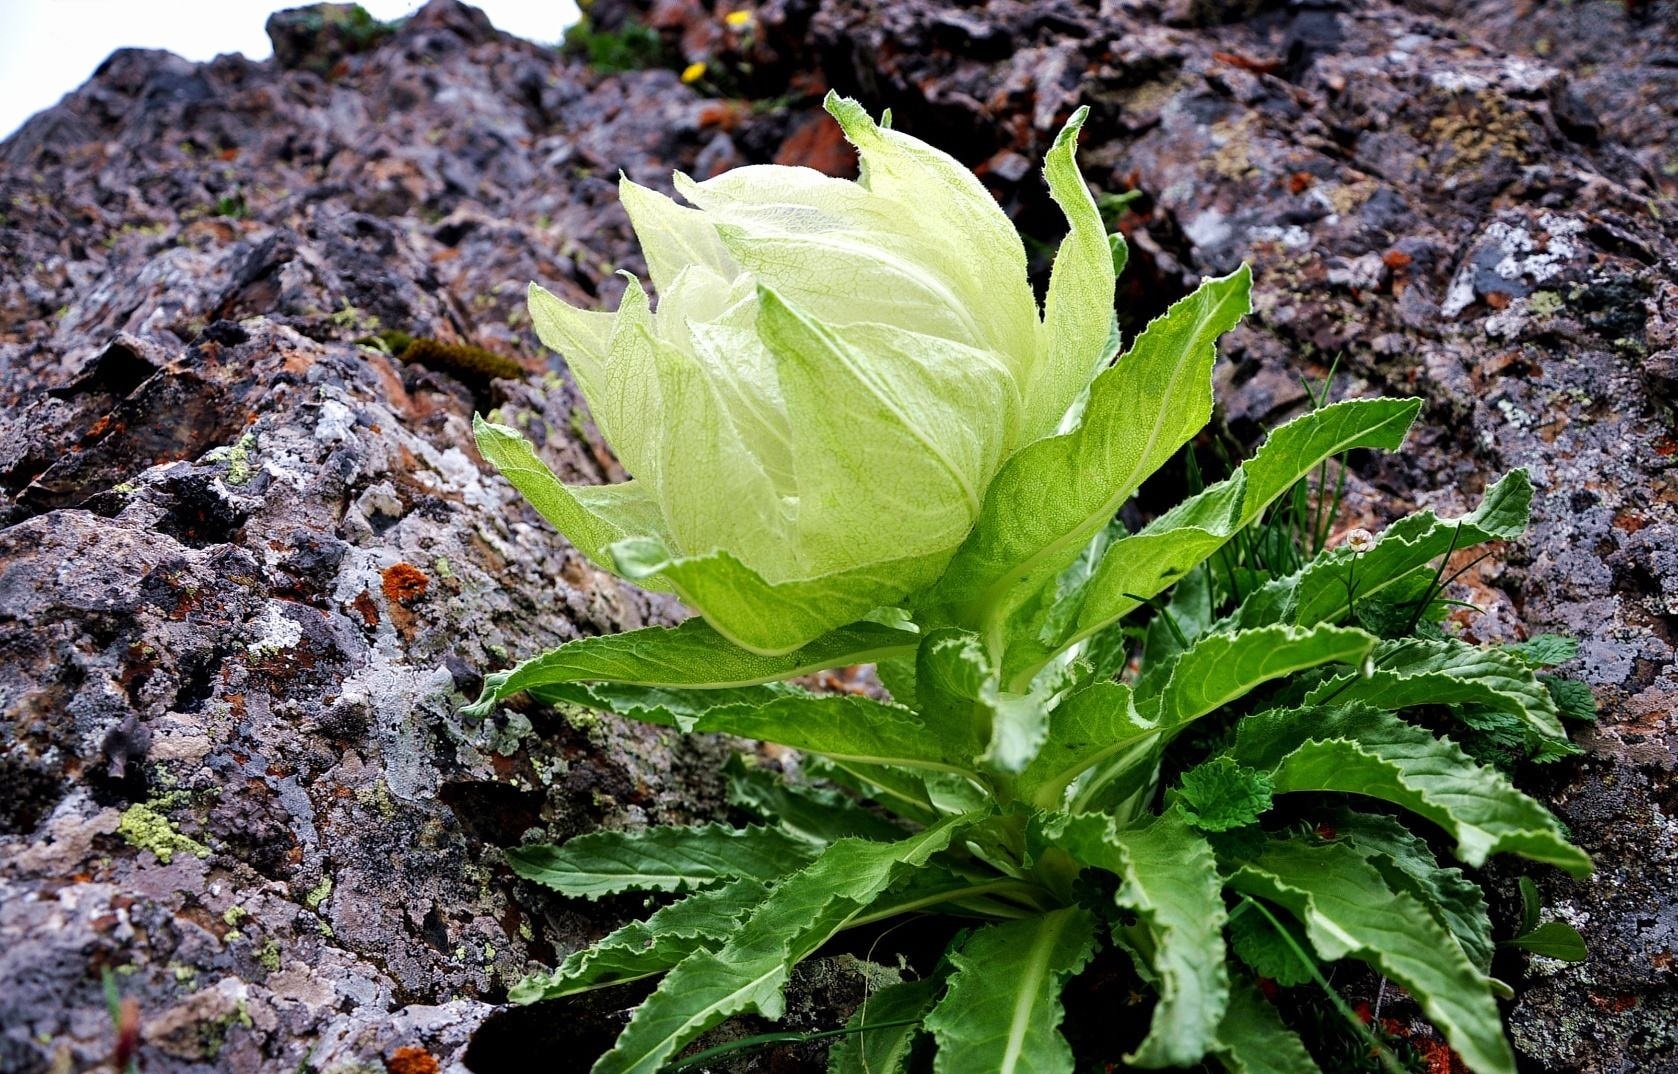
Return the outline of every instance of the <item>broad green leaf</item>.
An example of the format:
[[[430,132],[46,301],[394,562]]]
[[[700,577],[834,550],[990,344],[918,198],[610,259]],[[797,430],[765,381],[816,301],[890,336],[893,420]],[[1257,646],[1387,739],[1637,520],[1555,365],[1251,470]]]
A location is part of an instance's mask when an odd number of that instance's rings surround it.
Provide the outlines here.
[[[526,1004],[636,980],[666,971],[699,948],[715,949],[734,931],[746,914],[766,897],[769,887],[758,879],[742,878],[712,889],[693,894],[657,911],[645,920],[628,923],[587,948],[571,953],[555,971],[526,978],[509,989],[509,999],[515,1003]]]
[[[1238,867],[1228,881],[1234,889],[1284,907],[1303,923],[1316,953],[1328,961],[1351,957],[1366,961],[1407,989],[1475,1074],[1515,1074],[1514,1056],[1503,1033],[1490,978],[1474,967],[1455,940],[1418,899],[1390,887],[1375,868],[1352,848],[1338,844],[1318,845],[1294,840],[1273,842],[1256,861]]]
[[[967,1074],[980,1071],[998,1074],[1073,1074],[1073,1054],[1058,1028],[1064,1014],[1059,995],[1065,980],[1085,965],[1095,949],[1094,919],[1085,909],[1067,908],[1012,922],[988,926],[974,933],[951,958],[954,967],[944,996],[924,1019],[937,1044],[934,1074]]]
[[[627,538],[662,533],[663,525],[656,499],[643,484],[633,480],[611,486],[568,486],[562,483],[536,454],[532,446],[516,429],[487,421],[474,414],[473,429],[478,450],[537,510],[589,560],[606,570],[616,569],[608,546]],[[654,578],[648,588],[664,588]]]
[[[1036,664],[1050,653],[1093,634],[1126,615],[1188,573],[1241,530],[1259,518],[1269,504],[1327,458],[1355,448],[1394,449],[1400,446],[1421,404],[1418,400],[1375,399],[1346,401],[1317,409],[1275,430],[1260,449],[1228,479],[1183,502],[1139,532],[1112,543],[1085,589],[1073,631],[1046,646],[1023,646],[1007,660],[1010,675],[1016,663]]]
[[[909,708],[918,708],[918,693],[916,687],[917,669],[914,654],[905,654],[875,660],[876,675],[894,702]]]
[[[1275,626],[1229,634],[1211,634],[1202,638],[1178,658],[1168,681],[1156,697],[1138,699],[1138,709],[1167,727],[1177,728],[1246,696],[1262,684],[1325,664],[1361,664],[1375,646],[1377,639],[1359,629],[1324,626],[1309,629]]]
[[[730,761],[727,771],[729,801],[754,813],[765,822],[779,825],[790,833],[813,842],[825,844],[847,836],[879,840],[897,840],[904,836],[904,830],[883,817],[864,808],[838,791],[807,785],[794,786],[770,770],[746,763],[738,753]]]
[[[847,1023],[848,1034],[840,1038],[829,1051],[827,1074],[906,1074],[906,1064],[923,1029],[919,1024],[893,1025],[888,1023],[909,1022],[923,1018],[942,991],[943,980],[931,978],[890,985],[867,997]]]
[[[607,549],[617,572],[640,585],[672,589],[684,602],[701,612],[717,631],[737,645],[757,653],[777,655],[793,651],[900,598],[933,581],[949,558],[947,552],[912,555],[801,579],[770,581],[726,550],[688,556],[675,554],[660,539],[631,537],[616,542]]]
[[[1594,693],[1588,684],[1578,680],[1563,678],[1558,676],[1541,674],[1537,678],[1546,686],[1561,718],[1593,723],[1597,716],[1597,707]]]
[[[1209,281],[1152,322],[1118,362],[1093,380],[1080,423],[1070,432],[1030,443],[1007,461],[989,486],[977,524],[961,546],[938,585],[936,599],[949,607],[958,623],[981,631],[989,641],[1000,637],[1008,615],[1067,566],[1142,482],[1205,424],[1212,410],[1211,376],[1215,341],[1249,310],[1250,271],[1245,266],[1229,276]]]
[[[1553,634],[1540,634],[1520,643],[1503,646],[1504,650],[1517,657],[1534,670],[1556,666],[1569,662],[1577,656],[1580,642],[1576,638]]]
[[[688,730],[705,714],[715,709],[758,706],[785,696],[804,696],[807,692],[789,685],[775,683],[742,687],[702,688],[674,688],[605,682],[560,682],[530,688],[528,692],[536,700],[552,705],[576,705],[656,725]],[[477,715],[481,710],[475,705],[463,711],[469,715]]]
[[[1227,1007],[1218,1028],[1214,1055],[1230,1074],[1321,1074],[1320,1069],[1297,1035],[1285,1025],[1271,1004],[1251,984],[1241,983],[1232,987]]]
[[[1591,872],[1589,857],[1568,842],[1557,821],[1542,805],[1517,790],[1500,771],[1475,764],[1453,744],[1382,711],[1359,705],[1330,709],[1312,708],[1266,713],[1241,722],[1232,754],[1240,762],[1272,771],[1276,793],[1335,791],[1372,796],[1399,805],[1441,826],[1456,840],[1458,857],[1478,867],[1493,853],[1510,852],[1555,865],[1579,877]]]
[[[1326,821],[1337,837],[1372,862],[1395,890],[1407,891],[1426,904],[1437,919],[1451,931],[1473,964],[1483,972],[1490,973],[1493,950],[1490,922],[1483,889],[1457,869],[1440,867],[1428,844],[1391,817],[1346,809],[1329,814]]]
[[[1138,925],[1128,932],[1131,944],[1151,970],[1159,996],[1148,1037],[1126,1061],[1142,1067],[1186,1066],[1198,1062],[1213,1045],[1230,987],[1222,932],[1227,916],[1215,857],[1210,844],[1174,811],[1158,817],[1147,827],[1115,829],[1109,818],[1091,814],[1054,816],[1041,821],[1041,839],[1084,865],[1114,873],[1122,880],[1117,903],[1137,913]]]
[[[1271,806],[1274,785],[1268,774],[1237,763],[1226,755],[1220,755],[1185,772],[1178,788],[1179,801],[1190,824],[1204,831],[1221,832],[1255,823]]]
[[[701,618],[692,618],[673,628],[654,627],[616,634],[578,639],[523,662],[510,671],[488,674],[481,697],[463,712],[469,715],[487,715],[499,700],[524,690],[576,682],[606,682],[665,688],[715,688],[742,687],[795,677],[827,668],[868,662],[899,652],[912,652],[919,639],[912,633],[869,622],[855,622],[781,656],[766,656],[734,646]]]
[[[1249,628],[1282,621],[1304,626],[1344,620],[1355,603],[1374,603],[1391,594],[1407,598],[1417,576],[1430,581],[1434,572],[1428,566],[1446,554],[1490,541],[1517,539],[1526,528],[1533,489],[1526,471],[1515,469],[1487,490],[1478,509],[1458,519],[1440,519],[1431,511],[1418,512],[1399,520],[1378,536],[1373,546],[1360,553],[1345,547],[1325,551],[1292,576],[1270,582],[1249,596],[1222,629]]]
[[[941,818],[942,814],[935,803],[927,785],[928,777],[937,773],[850,761],[842,762],[812,754],[804,759],[805,771],[814,778],[826,779],[857,794],[861,799],[871,801],[916,824],[928,825]]]
[[[578,836],[561,845],[526,845],[506,851],[509,864],[518,875],[573,897],[595,898],[626,891],[689,891],[738,878],[773,879],[809,860],[816,850],[810,844],[774,828],[736,828],[715,824],[696,827],[661,826],[635,831],[600,831]]]
[[[1374,669],[1328,679],[1305,696],[1306,704],[1363,702],[1387,710],[1435,704],[1473,704],[1521,718],[1538,739],[1567,739],[1550,692],[1522,662],[1499,650],[1477,646],[1455,639],[1439,641],[1408,639],[1383,643],[1374,650]]]
[[[864,697],[806,695],[782,697],[757,707],[712,710],[695,721],[694,731],[722,733],[774,742],[823,755],[835,761],[936,770],[961,775],[972,773],[972,760],[981,747],[972,727],[964,722],[949,721]]]
[[[1151,785],[1151,773],[1167,740],[1192,722],[1242,698],[1264,684],[1325,663],[1361,663],[1376,639],[1356,629],[1321,626],[1308,630],[1276,626],[1234,634],[1207,634],[1176,659],[1163,688],[1155,696],[1136,700],[1135,707],[1144,722],[1157,726],[1163,736],[1150,746],[1152,757],[1128,750],[1117,753],[1089,773],[1079,784],[1074,801],[1080,809],[1109,808]]]
[[[1589,958],[1589,951],[1582,937],[1571,925],[1558,921],[1551,921],[1540,924],[1536,928],[1513,939],[1504,941],[1504,945],[1545,957],[1566,962],[1580,962]]]
[[[1078,673],[1067,667],[1049,669],[1021,692],[1002,689],[995,666],[977,634],[953,628],[943,628],[928,634],[919,651],[916,679],[919,709],[945,726],[971,728],[985,745],[978,759],[986,768],[1003,773],[1019,773],[1035,756],[1047,734],[1047,714],[1057,699],[1074,685]]]
[[[1017,776],[1016,794],[1043,809],[1059,809],[1068,787],[1084,772],[1115,757],[1139,749],[1149,749],[1162,730],[1159,724],[1136,713],[1128,686],[1102,680],[1068,697],[1049,713],[1047,737],[1031,763]]]
[[[614,1047],[593,1066],[593,1074],[654,1074],[688,1041],[729,1016],[749,1010],[778,1019],[785,1008],[782,992],[791,968],[810,955],[891,885],[901,872],[923,866],[931,856],[945,849],[967,820],[954,818],[895,844],[843,839],[827,847],[815,861],[780,881],[724,945],[714,951],[697,950],[665,976],[658,987],[636,1011]]]

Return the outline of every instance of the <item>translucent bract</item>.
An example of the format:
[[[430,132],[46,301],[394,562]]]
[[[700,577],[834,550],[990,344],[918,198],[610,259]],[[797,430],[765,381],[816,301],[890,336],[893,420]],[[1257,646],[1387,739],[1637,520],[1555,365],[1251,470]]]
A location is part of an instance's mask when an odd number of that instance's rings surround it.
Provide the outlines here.
[[[1024,244],[974,173],[927,143],[875,123],[857,102],[830,95],[825,104],[862,157],[855,183],[799,167],[749,165],[700,183],[678,173],[675,185],[686,206],[624,178],[620,193],[644,252],[658,309],[633,277],[615,314],[575,309],[533,284],[529,304],[541,340],[566,358],[603,434],[633,479],[618,486],[564,489],[560,508],[546,512],[586,556],[642,584],[673,590],[731,640],[762,653],[787,651],[933,582],[974,523],[992,475],[1017,448],[1052,433],[1109,354],[1114,274],[1108,239],[1072,156],[1082,110],[1065,126],[1046,159],[1044,174],[1071,227],[1057,254],[1045,307],[1040,312],[1028,280]]]

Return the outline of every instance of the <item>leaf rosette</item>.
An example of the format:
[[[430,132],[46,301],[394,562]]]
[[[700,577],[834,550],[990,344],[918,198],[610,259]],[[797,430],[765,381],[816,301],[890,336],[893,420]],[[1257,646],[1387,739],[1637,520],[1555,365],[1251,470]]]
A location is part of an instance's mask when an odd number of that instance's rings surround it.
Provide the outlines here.
[[[529,307],[542,342],[565,357],[599,427],[632,479],[606,487],[566,487],[553,478],[514,429],[480,420],[475,427],[481,449],[590,560],[646,587],[674,591],[728,639],[757,653],[785,653],[936,581],[979,517],[990,480],[1018,449],[1053,433],[1111,354],[1114,252],[1072,154],[1085,109],[1074,114],[1046,156],[1044,174],[1071,227],[1056,256],[1045,304],[1040,311],[1028,279],[1025,247],[1010,221],[974,174],[940,149],[874,121],[858,103],[830,94],[825,104],[861,157],[861,176],[854,183],[799,166],[742,167],[701,183],[677,173],[674,184],[686,205],[624,178],[619,193],[645,255],[658,306],[632,276],[616,313],[576,309],[532,284]]]

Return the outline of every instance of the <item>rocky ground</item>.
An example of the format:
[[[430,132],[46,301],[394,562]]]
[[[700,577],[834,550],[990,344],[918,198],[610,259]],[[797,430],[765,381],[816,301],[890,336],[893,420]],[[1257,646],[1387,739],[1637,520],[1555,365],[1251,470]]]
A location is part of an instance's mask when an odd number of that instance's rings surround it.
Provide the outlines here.
[[[1512,1031],[1531,1071],[1678,1072],[1678,793],[1674,793],[1678,539],[1678,5],[1665,2],[1130,0],[971,3],[770,0],[741,22],[694,0],[593,4],[593,61],[501,36],[474,9],[438,0],[395,29],[328,8],[277,17],[274,61],[191,64],[161,52],[117,52],[88,83],[0,145],[0,976],[0,1071],[73,1071],[109,1061],[116,1036],[101,977],[135,1001],[144,1070],[523,1070],[534,1048],[581,1047],[572,1013],[501,1011],[507,983],[584,941],[629,907],[562,904],[512,879],[499,853],[535,828],[549,836],[719,813],[719,745],[531,706],[476,725],[454,715],[486,671],[569,637],[670,619],[677,611],[592,570],[538,521],[472,451],[469,414],[494,407],[529,430],[558,470],[585,481],[617,476],[559,363],[536,348],[521,301],[528,279],[585,303],[615,302],[614,267],[641,268],[613,190],[619,168],[645,182],[773,159],[844,173],[852,162],[816,105],[828,85],[856,94],[977,165],[1025,231],[1051,244],[1058,225],[1034,166],[1071,107],[1092,104],[1081,157],[1100,193],[1140,192],[1111,213],[1133,244],[1122,315],[1139,322],[1207,273],[1253,262],[1258,312],[1227,347],[1220,388],[1228,428],[1248,441],[1306,401],[1298,380],[1338,367],[1337,393],[1418,393],[1429,405],[1406,457],[1359,461],[1359,508],[1385,516],[1419,503],[1460,507],[1497,471],[1527,465],[1540,489],[1531,539],[1474,572],[1480,634],[1574,633],[1604,715],[1578,759],[1522,773],[1599,861],[1589,882],[1536,872],[1548,904],[1585,934],[1594,956],[1579,967],[1515,958]],[[856,965],[837,959],[802,984],[800,1015],[824,1026],[855,991]],[[1514,874],[1489,876],[1507,904]]]

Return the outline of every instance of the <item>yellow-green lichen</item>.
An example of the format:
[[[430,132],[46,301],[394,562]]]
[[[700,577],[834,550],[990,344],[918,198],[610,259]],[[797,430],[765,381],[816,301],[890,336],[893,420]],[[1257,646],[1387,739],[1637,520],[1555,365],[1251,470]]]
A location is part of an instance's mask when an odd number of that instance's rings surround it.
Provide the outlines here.
[[[1546,290],[1541,290],[1533,293],[1528,300],[1529,308],[1534,315],[1549,317],[1554,315],[1564,308],[1565,303],[1558,292]]]
[[[230,450],[227,458],[228,464],[227,483],[236,486],[241,486],[249,481],[254,472],[251,462],[251,454],[256,445],[256,434],[248,430]]]
[[[319,884],[305,895],[305,903],[310,909],[317,910],[330,895],[333,888],[333,882],[330,876],[324,876]]]
[[[139,802],[123,812],[118,827],[118,834],[131,845],[139,849],[151,851],[163,865],[170,864],[176,852],[187,852],[201,859],[209,856],[210,851],[207,846],[177,831],[166,817],[148,804]]]

